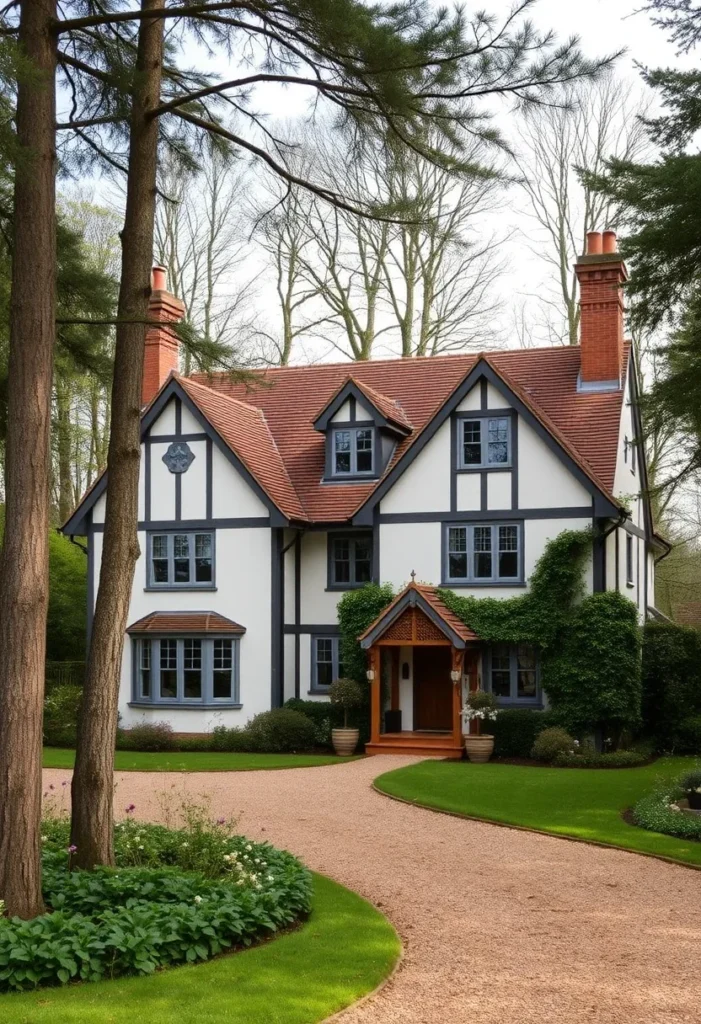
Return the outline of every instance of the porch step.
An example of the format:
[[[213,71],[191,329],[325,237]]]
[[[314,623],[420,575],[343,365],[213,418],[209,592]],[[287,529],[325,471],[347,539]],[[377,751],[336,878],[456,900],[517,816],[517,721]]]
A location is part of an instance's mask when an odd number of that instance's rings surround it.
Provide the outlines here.
[[[461,759],[463,755],[463,746],[455,746],[451,736],[435,737],[428,736],[424,738],[419,735],[385,734],[378,743],[366,743],[364,752],[368,755],[388,754],[442,757],[448,759]]]

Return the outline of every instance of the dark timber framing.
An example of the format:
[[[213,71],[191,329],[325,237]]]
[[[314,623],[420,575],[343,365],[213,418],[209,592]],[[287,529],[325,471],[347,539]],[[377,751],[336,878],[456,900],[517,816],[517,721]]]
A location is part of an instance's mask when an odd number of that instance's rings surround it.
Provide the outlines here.
[[[281,707],[284,701],[284,589],[283,528],[274,526],[271,530],[271,708]]]

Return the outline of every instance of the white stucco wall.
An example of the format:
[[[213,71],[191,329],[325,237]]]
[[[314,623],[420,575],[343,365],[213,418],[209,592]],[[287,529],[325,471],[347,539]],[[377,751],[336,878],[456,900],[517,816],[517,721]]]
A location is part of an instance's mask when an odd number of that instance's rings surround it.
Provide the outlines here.
[[[182,475],[181,488],[181,516],[183,520],[205,518],[207,513],[206,500],[207,469],[206,464],[206,440],[188,442],[191,452],[195,457],[186,474]]]
[[[555,453],[523,419],[519,418],[518,452],[519,464],[518,505],[520,509],[581,507],[590,505],[592,500],[591,494],[572,474]]]
[[[337,604],[343,593],[336,591],[327,591],[328,574],[327,549],[327,533],[323,531],[309,531],[302,536],[301,606],[301,622],[313,624],[334,624],[337,620]]]
[[[450,507],[451,454],[450,449],[450,422],[446,421],[399,478],[381,503],[381,513],[401,513],[439,511],[448,511]]]
[[[228,459],[215,445],[213,449],[213,518],[263,517],[268,515],[267,507],[238,472],[234,469]]]

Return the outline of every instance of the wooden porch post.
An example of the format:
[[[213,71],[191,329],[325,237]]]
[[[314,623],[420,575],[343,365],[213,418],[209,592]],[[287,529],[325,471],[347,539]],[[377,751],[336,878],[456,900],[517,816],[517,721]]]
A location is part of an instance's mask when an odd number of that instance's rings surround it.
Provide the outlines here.
[[[456,671],[460,673],[459,680],[453,683],[453,741],[454,745],[460,747],[462,744],[462,721],[461,716],[462,694],[462,676],[464,668],[464,652],[456,648],[452,648],[451,668],[454,673]]]
[[[381,710],[381,648],[377,646],[372,646],[368,653],[368,663],[369,669],[373,671],[374,677],[371,681],[371,743],[378,743],[380,738]]]

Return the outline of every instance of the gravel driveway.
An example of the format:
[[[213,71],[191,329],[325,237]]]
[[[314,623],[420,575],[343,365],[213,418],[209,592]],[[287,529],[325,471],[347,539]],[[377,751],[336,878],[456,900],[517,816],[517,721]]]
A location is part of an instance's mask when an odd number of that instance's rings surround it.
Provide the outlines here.
[[[136,816],[153,821],[162,813],[160,793],[209,793],[215,814],[239,813],[242,832],[289,848],[315,870],[327,874],[371,900],[391,919],[401,936],[406,956],[395,978],[378,995],[343,1014],[344,1024],[577,1024],[671,1024],[701,1021],[701,873],[639,856],[463,820],[400,804],[370,790],[372,779],[382,772],[416,761],[412,758],[379,756],[342,765],[279,771],[167,775],[117,772],[117,808],[136,803]],[[59,783],[71,773],[46,769],[45,782]]]

